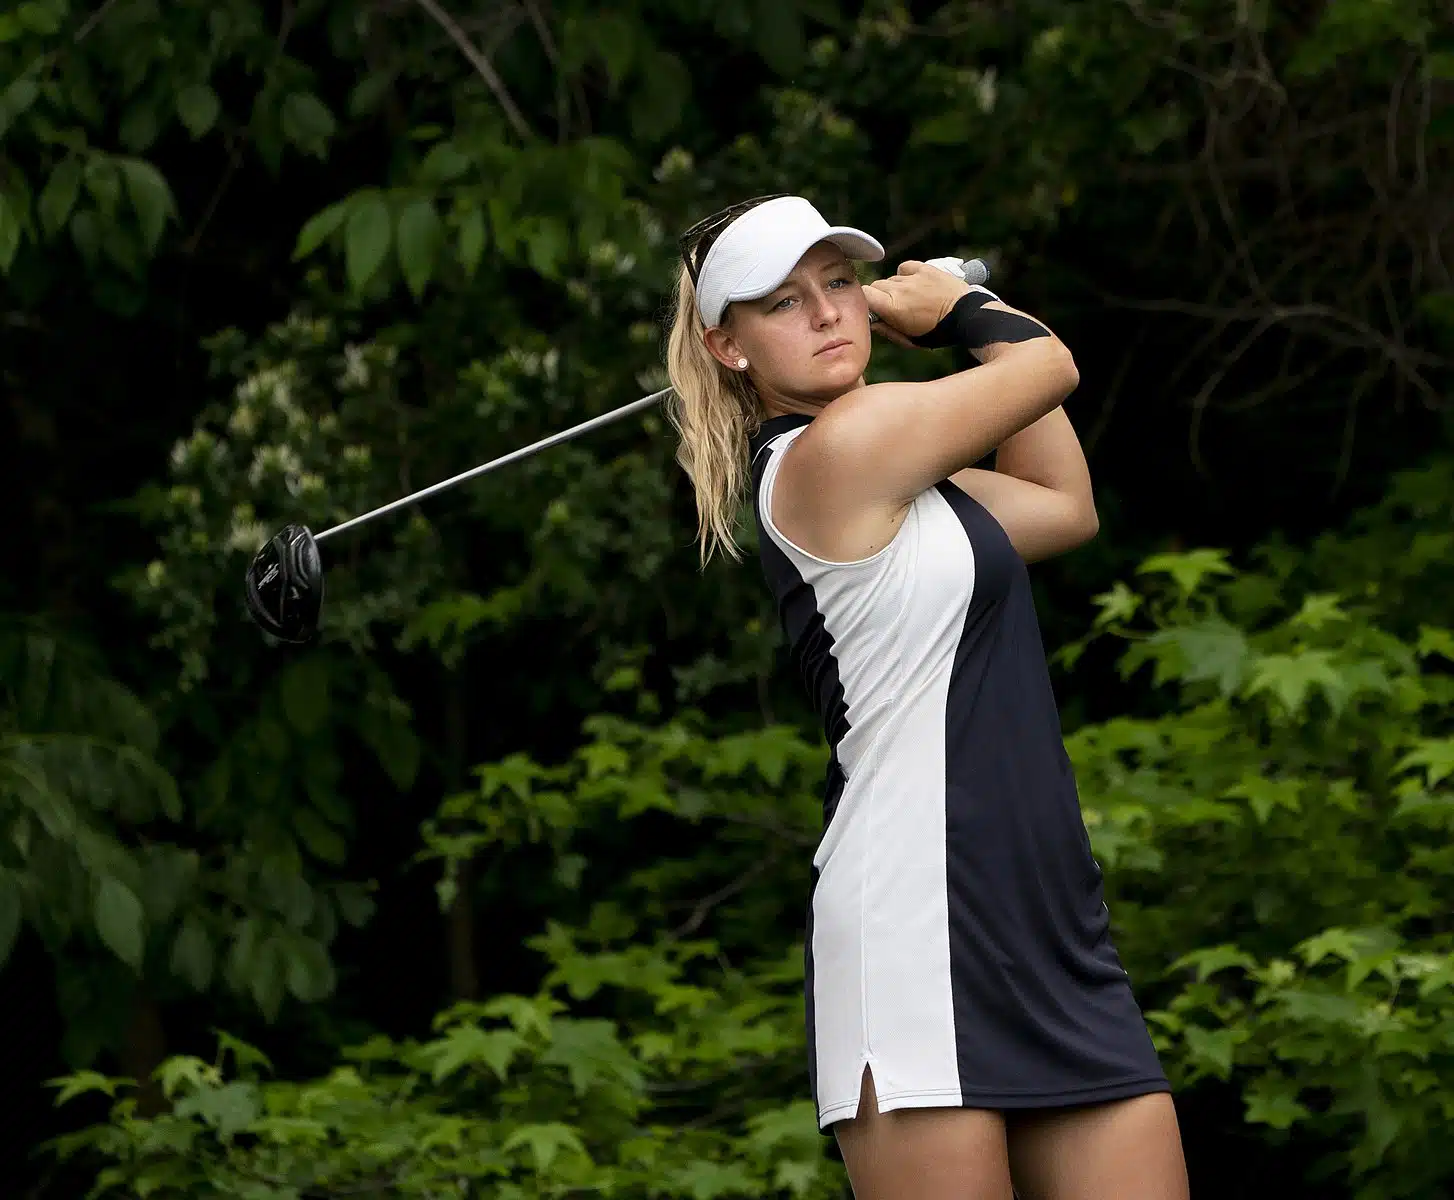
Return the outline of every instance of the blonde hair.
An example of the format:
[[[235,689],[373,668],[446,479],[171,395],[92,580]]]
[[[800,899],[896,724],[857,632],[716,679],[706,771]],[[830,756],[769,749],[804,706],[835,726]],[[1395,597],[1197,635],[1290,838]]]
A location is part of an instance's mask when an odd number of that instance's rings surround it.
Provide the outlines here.
[[[676,458],[693,484],[697,509],[700,561],[703,568],[718,548],[739,562],[742,556],[735,535],[736,518],[747,495],[750,472],[747,440],[759,425],[759,398],[746,374],[730,371],[711,354],[704,341],[705,325],[697,309],[695,288],[684,265],[679,263],[676,293],[667,348],[667,369],[674,392],[665,408],[680,437]]]

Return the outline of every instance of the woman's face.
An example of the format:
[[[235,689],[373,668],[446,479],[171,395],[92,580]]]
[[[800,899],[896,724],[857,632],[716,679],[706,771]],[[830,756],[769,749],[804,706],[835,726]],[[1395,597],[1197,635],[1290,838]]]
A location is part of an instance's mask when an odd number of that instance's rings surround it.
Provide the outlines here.
[[[758,301],[739,301],[731,305],[723,325],[707,332],[708,346],[723,364],[734,369],[739,358],[748,359],[748,372],[764,401],[781,400],[825,404],[860,384],[871,353],[867,302],[850,261],[835,244],[824,242],[810,249],[779,288]]]

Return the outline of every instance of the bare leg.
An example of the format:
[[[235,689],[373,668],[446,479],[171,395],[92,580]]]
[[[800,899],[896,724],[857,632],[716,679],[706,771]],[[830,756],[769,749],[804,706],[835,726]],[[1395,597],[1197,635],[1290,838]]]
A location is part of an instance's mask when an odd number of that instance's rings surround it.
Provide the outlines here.
[[[1004,1123],[998,1112],[963,1108],[905,1109],[879,1115],[871,1072],[865,1069],[857,1118],[836,1123],[834,1129],[851,1181],[855,1200],[1013,1200]]]
[[[1011,1168],[1018,1195],[1024,1200],[1189,1200],[1189,1185],[1175,1110],[1170,1094],[1158,1093],[1120,1101],[1065,1109],[1009,1114],[1007,1135]]]

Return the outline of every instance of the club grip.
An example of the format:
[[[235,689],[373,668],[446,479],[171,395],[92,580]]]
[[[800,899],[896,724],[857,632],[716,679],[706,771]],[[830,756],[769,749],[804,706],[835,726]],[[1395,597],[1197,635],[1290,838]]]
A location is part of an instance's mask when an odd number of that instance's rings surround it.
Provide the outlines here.
[[[965,260],[954,257],[942,257],[929,260],[925,264],[957,276],[972,286],[985,284],[989,277],[989,268],[983,260],[977,258]],[[869,312],[869,324],[877,323],[880,319],[875,313]]]

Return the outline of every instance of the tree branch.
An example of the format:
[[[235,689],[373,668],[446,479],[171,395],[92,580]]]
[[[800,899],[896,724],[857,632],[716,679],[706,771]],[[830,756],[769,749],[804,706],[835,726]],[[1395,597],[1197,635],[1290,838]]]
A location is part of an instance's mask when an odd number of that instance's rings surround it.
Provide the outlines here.
[[[667,936],[667,941],[675,941],[694,933],[700,928],[715,907],[743,890],[755,879],[777,863],[780,855],[773,853],[759,859],[741,875],[699,901],[686,921]]]
[[[461,28],[435,0],[417,0],[418,4],[441,26],[462,52],[496,97],[513,129],[525,141],[535,141],[535,134],[514,102],[499,75],[488,60],[473,44]]]

